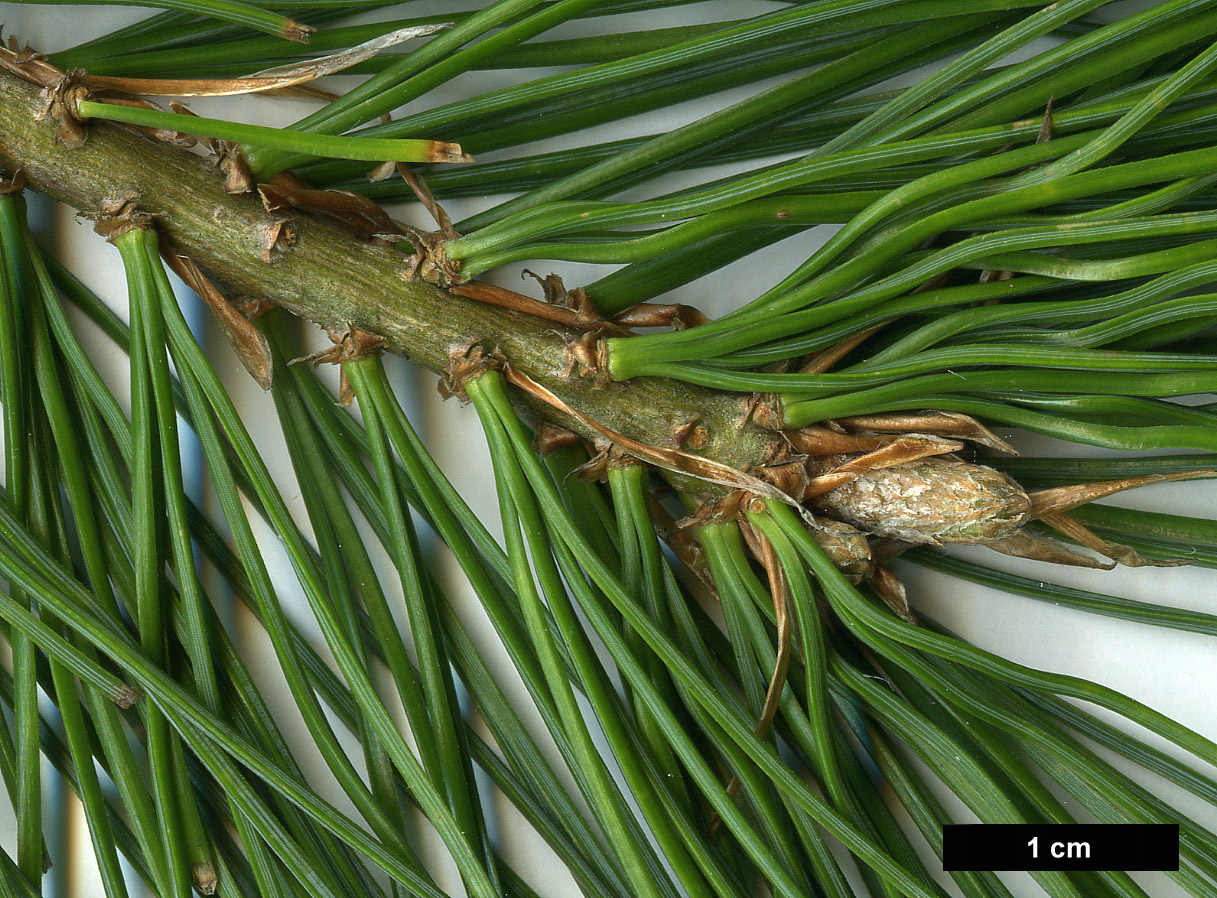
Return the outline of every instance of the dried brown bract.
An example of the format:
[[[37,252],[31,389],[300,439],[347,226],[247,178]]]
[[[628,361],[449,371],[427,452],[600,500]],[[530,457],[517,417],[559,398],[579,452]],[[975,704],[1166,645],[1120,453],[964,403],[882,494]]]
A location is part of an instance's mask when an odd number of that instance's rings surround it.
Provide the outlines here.
[[[225,336],[233,347],[246,370],[265,391],[271,388],[273,375],[273,359],[267,339],[264,334],[229,301],[190,259],[162,245],[162,256],[183,281],[205,301]]]
[[[83,71],[76,70],[65,74],[57,81],[44,89],[37,117],[39,121],[53,121],[55,125],[55,142],[61,146],[72,149],[83,145],[87,139],[87,131],[77,110],[77,103],[89,96]]]
[[[480,342],[475,341],[471,343],[453,348],[449,355],[449,363],[438,386],[439,393],[446,399],[455,396],[463,402],[469,402],[466,385],[489,370],[502,370],[507,362],[497,349],[489,350]]]

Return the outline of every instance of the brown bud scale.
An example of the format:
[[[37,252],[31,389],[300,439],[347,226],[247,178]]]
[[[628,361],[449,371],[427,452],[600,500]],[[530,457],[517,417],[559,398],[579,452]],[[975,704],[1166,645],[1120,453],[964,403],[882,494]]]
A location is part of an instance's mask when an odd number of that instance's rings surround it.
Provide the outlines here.
[[[904,465],[862,473],[852,481],[817,498],[813,504],[818,509],[870,533],[914,543],[936,544],[945,542],[982,543],[999,540],[1017,530],[1029,518],[1031,503],[1024,490],[1004,474],[983,466],[932,457]]]

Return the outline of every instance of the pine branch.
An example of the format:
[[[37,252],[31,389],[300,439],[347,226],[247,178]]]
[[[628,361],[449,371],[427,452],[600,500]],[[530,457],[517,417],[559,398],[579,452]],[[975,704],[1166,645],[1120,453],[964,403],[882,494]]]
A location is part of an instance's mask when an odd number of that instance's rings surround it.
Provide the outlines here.
[[[516,369],[554,394],[561,402],[615,432],[648,446],[673,446],[674,428],[695,421],[706,429],[706,442],[697,453],[743,472],[773,460],[785,444],[778,435],[750,422],[749,403],[736,394],[704,389],[662,378],[641,378],[606,388],[572,370],[571,347],[585,334],[547,320],[486,305],[418,279],[402,280],[408,261],[400,249],[367,243],[301,214],[268,213],[254,194],[226,195],[221,173],[204,158],[104,121],[88,123],[86,143],[71,149],[56,143],[56,123],[44,113],[40,89],[0,71],[0,167],[9,172],[20,169],[30,186],[88,214],[103,213],[132,198],[142,212],[155,216],[172,244],[218,281],[233,298],[270,301],[335,332],[352,328],[385,338],[385,348],[435,372],[443,374],[453,356],[475,343],[500,354]],[[599,435],[585,423],[562,415],[545,403],[526,397],[533,412],[594,440]]]

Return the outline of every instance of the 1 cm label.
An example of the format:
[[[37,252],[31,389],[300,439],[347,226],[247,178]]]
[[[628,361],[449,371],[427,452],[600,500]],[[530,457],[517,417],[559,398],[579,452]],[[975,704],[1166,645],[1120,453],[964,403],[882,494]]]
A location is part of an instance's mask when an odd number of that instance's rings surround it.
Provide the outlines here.
[[[1089,860],[1091,856],[1091,844],[1086,841],[1054,841],[1047,844],[1047,852],[1053,859],[1062,860]],[[1030,840],[1027,844],[1031,851],[1032,860],[1039,858],[1039,836],[1037,835]]]
[[[950,871],[1025,871],[1072,870],[1108,871],[1177,870],[1179,866],[1179,824],[946,824],[943,830],[943,869]]]

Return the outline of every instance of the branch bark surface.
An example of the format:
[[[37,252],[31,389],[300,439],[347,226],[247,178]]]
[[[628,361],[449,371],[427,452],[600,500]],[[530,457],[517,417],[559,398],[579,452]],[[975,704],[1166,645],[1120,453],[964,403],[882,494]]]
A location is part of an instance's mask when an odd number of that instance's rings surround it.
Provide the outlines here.
[[[569,406],[633,440],[655,446],[671,445],[674,429],[697,418],[709,438],[697,453],[743,471],[770,461],[785,446],[780,436],[750,423],[740,395],[711,391],[664,379],[644,378],[603,388],[568,371],[567,345],[581,335],[549,322],[478,303],[427,283],[401,280],[407,261],[398,249],[365,243],[305,216],[268,213],[255,196],[224,194],[221,174],[200,157],[107,122],[90,123],[87,143],[71,150],[56,144],[54,122],[38,120],[40,90],[0,71],[0,167],[10,172],[20,169],[32,187],[84,212],[97,212],[135,195],[143,211],[160,216],[169,240],[238,298],[271,301],[318,324],[340,330],[350,326],[385,337],[387,348],[431,370],[442,373],[452,353],[476,341],[503,354],[511,365],[546,387]],[[568,418],[562,424],[590,438],[596,436],[584,425]],[[273,242],[283,227],[291,230],[295,243]]]

